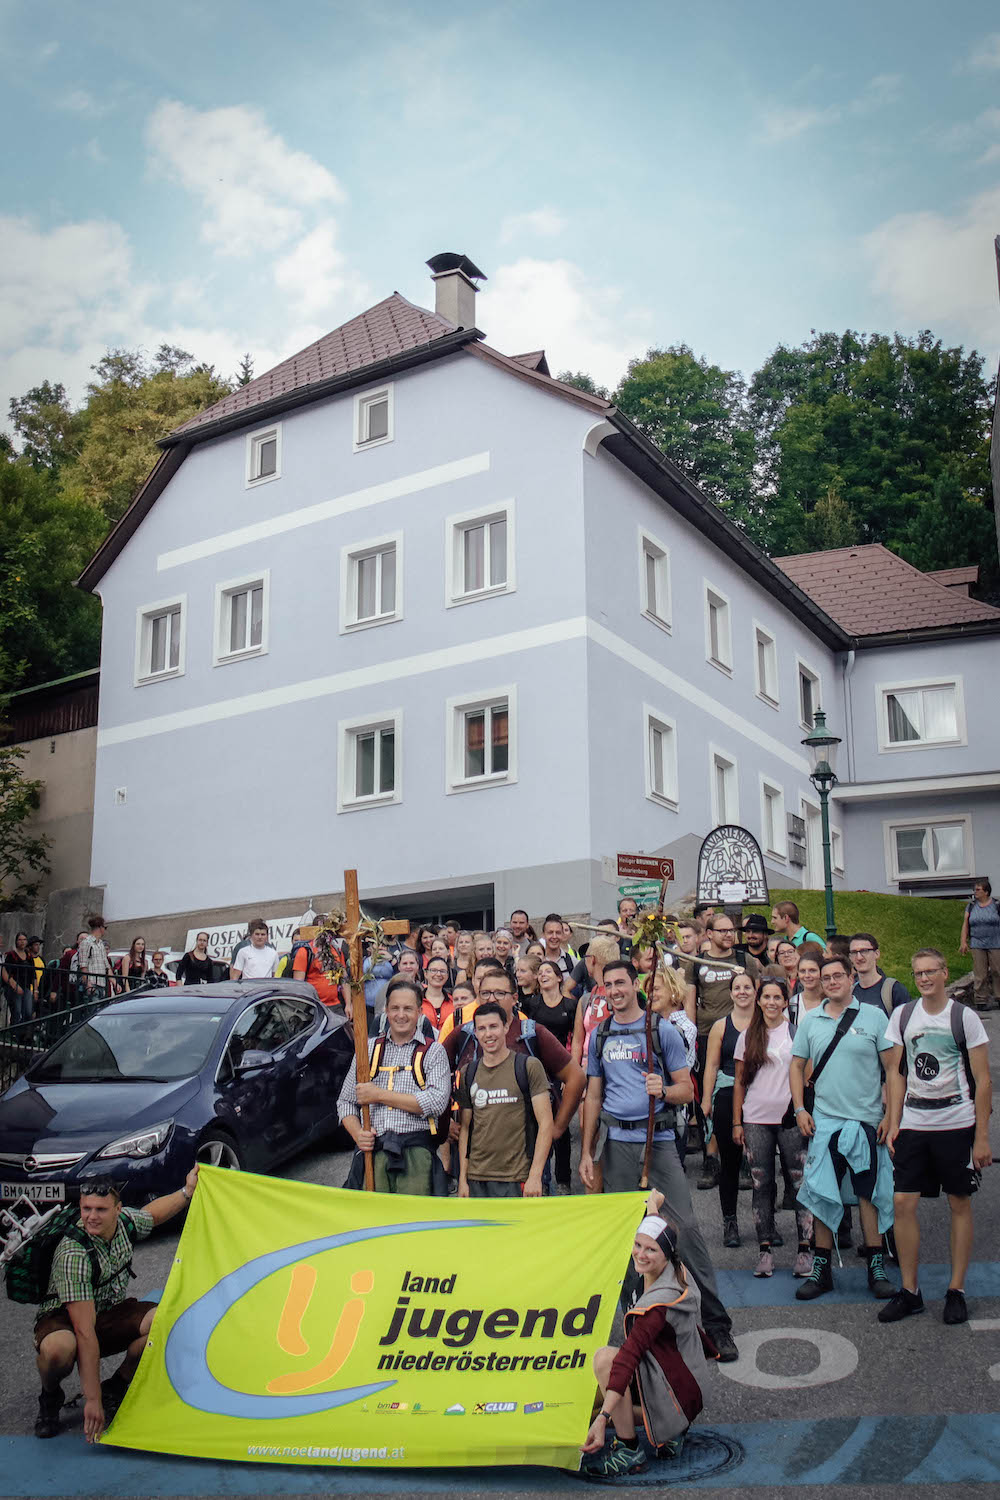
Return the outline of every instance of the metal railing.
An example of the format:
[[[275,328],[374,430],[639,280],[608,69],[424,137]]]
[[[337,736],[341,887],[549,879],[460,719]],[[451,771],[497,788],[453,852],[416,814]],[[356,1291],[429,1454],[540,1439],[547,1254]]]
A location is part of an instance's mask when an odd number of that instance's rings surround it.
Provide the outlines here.
[[[63,1010],[45,1013],[0,1030],[0,1093],[5,1091],[40,1057],[68,1031],[88,1019],[110,1003],[116,997],[101,993]]]

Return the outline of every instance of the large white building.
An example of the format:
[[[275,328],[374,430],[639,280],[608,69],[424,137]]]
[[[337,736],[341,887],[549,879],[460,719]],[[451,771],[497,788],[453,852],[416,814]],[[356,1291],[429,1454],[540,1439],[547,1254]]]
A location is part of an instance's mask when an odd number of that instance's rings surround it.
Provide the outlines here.
[[[551,378],[543,355],[502,356],[475,329],[475,266],[458,255],[434,258],[435,313],[393,295],[169,434],[154,472],[80,579],[104,601],[92,880],[106,889],[105,914],[175,940],[205,915],[290,910],[340,887],[342,869],[355,865],[371,907],[418,914],[613,910],[601,858],[623,848],[674,855],[679,889],[691,886],[700,838],[718,821],[740,821],[759,837],[774,886],[822,884],[817,802],[801,742],[819,705],[844,743],[833,818],[837,883],[879,890],[939,890],[989,867],[1000,847],[1000,718],[995,691],[1000,612],[968,597],[967,581],[926,578],[878,546],[772,563],[610,404]],[[804,854],[789,832],[805,821]]]

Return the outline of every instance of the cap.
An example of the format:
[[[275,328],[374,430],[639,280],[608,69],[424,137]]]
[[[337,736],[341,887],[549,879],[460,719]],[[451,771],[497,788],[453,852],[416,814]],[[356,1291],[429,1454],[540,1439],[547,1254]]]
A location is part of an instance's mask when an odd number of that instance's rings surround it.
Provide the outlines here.
[[[743,922],[742,926],[744,933],[748,931],[762,933],[769,935],[773,935],[774,931],[768,924],[766,918],[761,915],[750,915]]]

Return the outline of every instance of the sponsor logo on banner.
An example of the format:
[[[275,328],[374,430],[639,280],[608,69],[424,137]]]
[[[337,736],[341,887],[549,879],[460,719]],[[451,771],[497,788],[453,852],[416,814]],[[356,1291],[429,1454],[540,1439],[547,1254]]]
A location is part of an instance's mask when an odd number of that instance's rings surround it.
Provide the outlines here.
[[[540,1401],[524,1404],[523,1408],[524,1414],[534,1414],[543,1411],[544,1407],[544,1402]]]
[[[450,1416],[465,1415],[466,1413],[465,1407],[457,1403],[445,1409],[445,1416]]]

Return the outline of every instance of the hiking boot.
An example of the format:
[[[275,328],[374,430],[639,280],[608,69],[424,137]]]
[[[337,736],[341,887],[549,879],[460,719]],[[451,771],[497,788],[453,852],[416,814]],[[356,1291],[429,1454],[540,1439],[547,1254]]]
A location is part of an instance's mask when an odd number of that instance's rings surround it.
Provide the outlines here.
[[[101,1382],[101,1395],[106,1424],[110,1424],[127,1392],[129,1383],[121,1378],[117,1372]]]
[[[797,1254],[793,1266],[792,1274],[794,1278],[802,1279],[808,1277],[812,1271],[813,1256],[811,1251],[807,1249],[800,1249]]]
[[[586,1477],[601,1480],[612,1480],[630,1474],[641,1472],[647,1467],[646,1455],[637,1442],[632,1446],[626,1444],[616,1437],[612,1442],[610,1448],[585,1460],[581,1471]]]
[[[742,1243],[738,1228],[737,1216],[729,1216],[724,1218],[722,1243],[724,1248],[740,1248]]]
[[[830,1253],[816,1251],[812,1258],[812,1267],[807,1278],[795,1293],[796,1299],[802,1301],[811,1301],[834,1289],[830,1259]]]
[[[773,1274],[773,1256],[770,1247],[761,1247],[758,1265],[753,1274],[757,1278],[770,1278]]]
[[[961,1290],[949,1288],[946,1293],[943,1315],[943,1323],[951,1325],[965,1323],[968,1319],[968,1311],[965,1296]]]
[[[897,1290],[889,1281],[884,1270],[884,1256],[881,1247],[876,1249],[869,1247],[866,1256],[868,1264],[867,1278],[870,1291],[878,1300],[887,1300],[895,1296]]]
[[[912,1293],[903,1287],[881,1308],[877,1316],[880,1323],[888,1323],[900,1321],[911,1315],[922,1313],[925,1310],[921,1292]]]
[[[37,1438],[44,1439],[56,1436],[61,1431],[60,1414],[64,1399],[62,1387],[58,1386],[51,1391],[42,1388],[38,1400],[38,1413],[34,1427],[34,1433]]]
[[[696,1189],[701,1190],[709,1190],[718,1186],[720,1171],[720,1165],[719,1158],[714,1155],[705,1155],[702,1170],[696,1182]]]
[[[705,1331],[718,1352],[719,1361],[723,1363],[734,1362],[739,1359],[739,1351],[729,1329],[716,1326]]]

